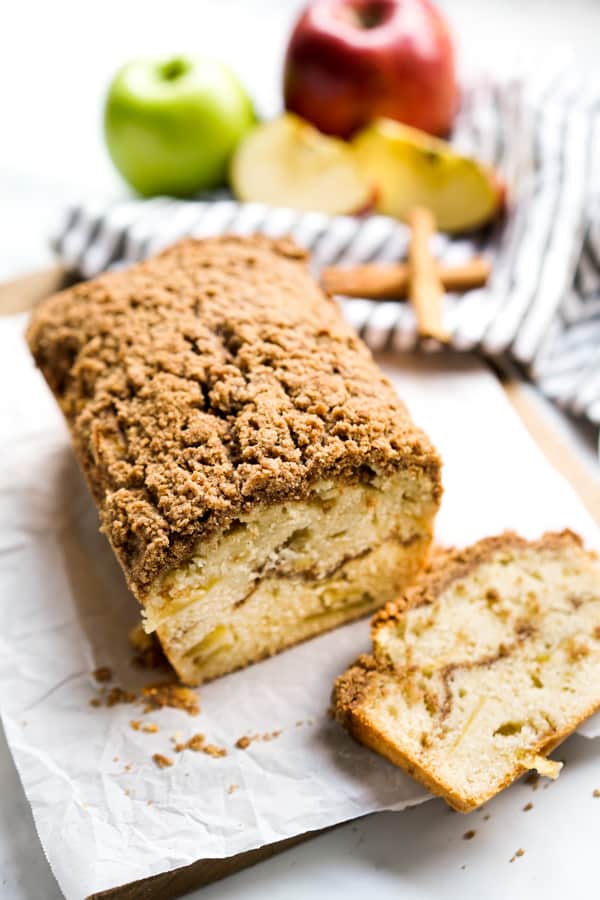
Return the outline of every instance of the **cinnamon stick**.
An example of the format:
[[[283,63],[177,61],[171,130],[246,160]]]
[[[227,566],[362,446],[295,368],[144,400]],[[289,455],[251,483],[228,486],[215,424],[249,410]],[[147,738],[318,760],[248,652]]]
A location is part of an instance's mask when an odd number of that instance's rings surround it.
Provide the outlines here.
[[[349,267],[327,267],[322,271],[321,278],[324,289],[332,294],[339,294],[349,297],[384,300],[399,300],[407,297],[409,288],[410,270],[408,263],[378,263],[366,264]],[[451,266],[436,263],[437,274],[445,291],[462,293],[485,285],[491,273],[491,265],[483,256],[476,256],[461,265]]]
[[[408,251],[409,273],[409,299],[416,313],[418,334],[424,338],[431,337],[443,343],[448,342],[449,334],[443,326],[443,302],[444,288],[438,274],[436,262],[431,250],[431,240],[436,231],[435,219],[430,210],[424,207],[415,207],[409,215],[408,220],[411,230],[411,235]]]

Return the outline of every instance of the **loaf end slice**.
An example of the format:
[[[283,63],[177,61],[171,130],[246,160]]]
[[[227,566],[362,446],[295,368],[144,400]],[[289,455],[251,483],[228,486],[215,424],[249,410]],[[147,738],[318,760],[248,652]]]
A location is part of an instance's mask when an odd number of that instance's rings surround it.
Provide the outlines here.
[[[600,566],[594,554],[584,551],[580,538],[569,531],[545,534],[539,541],[529,543],[512,532],[483,540],[465,550],[439,552],[413,587],[375,616],[372,628],[373,652],[358,659],[336,682],[332,698],[336,718],[359,741],[387,758],[461,812],[468,812],[486,802],[530,768],[550,777],[557,777],[561,764],[547,759],[548,754],[600,706]]]

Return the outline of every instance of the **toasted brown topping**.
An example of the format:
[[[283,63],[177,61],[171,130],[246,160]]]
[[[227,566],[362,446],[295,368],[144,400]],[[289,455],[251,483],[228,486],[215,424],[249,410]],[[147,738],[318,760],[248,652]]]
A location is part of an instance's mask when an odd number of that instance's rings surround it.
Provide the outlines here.
[[[242,736],[236,741],[235,746],[239,749],[247,749],[250,745],[252,739],[248,736]]]
[[[159,753],[155,753],[152,757],[153,760],[158,767],[162,769],[173,765],[173,760],[165,755]]]
[[[315,481],[328,476],[356,480],[367,467],[388,470],[402,466],[429,473],[438,497],[440,461],[426,437],[415,428],[389,381],[380,373],[367,349],[343,319],[335,302],[324,294],[309,273],[304,253],[289,241],[230,236],[202,241],[185,240],[145,263],[78,285],[44,302],[35,313],[27,335],[32,352],[71,426],[75,450],[100,508],[101,522],[139,599],[157,574],[188,556],[199,539],[218,532],[255,504],[308,496]]]

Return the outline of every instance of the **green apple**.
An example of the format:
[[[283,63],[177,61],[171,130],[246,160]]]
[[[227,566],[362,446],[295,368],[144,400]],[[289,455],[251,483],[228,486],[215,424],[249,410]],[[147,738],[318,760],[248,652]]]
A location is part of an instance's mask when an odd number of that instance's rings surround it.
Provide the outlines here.
[[[142,59],[130,62],[119,71],[110,85],[105,107],[104,124],[108,150],[117,169],[135,190],[146,196],[161,194],[188,196],[224,183],[230,158],[240,140],[256,120],[252,103],[236,76],[227,66],[213,60],[189,56],[153,60]]]

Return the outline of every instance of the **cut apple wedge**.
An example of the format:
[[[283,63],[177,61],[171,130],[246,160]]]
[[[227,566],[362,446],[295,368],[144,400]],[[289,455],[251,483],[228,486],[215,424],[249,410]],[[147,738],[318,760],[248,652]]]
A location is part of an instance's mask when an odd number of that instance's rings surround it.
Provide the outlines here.
[[[255,201],[302,210],[320,211],[331,215],[356,213],[365,210],[373,201],[373,192],[369,182],[362,173],[353,149],[344,141],[326,136],[294,114],[286,114],[270,122],[257,126],[239,145],[232,162],[230,182],[235,195],[242,201]]]
[[[451,145],[418,130],[389,119],[378,119],[358,134],[352,142],[359,164],[366,179],[375,186],[377,192],[376,207],[381,212],[405,221],[414,207],[428,207],[432,212],[441,231],[452,232],[466,231],[482,225],[492,219],[502,207],[505,193],[503,184],[496,173],[470,158],[458,154]]]

